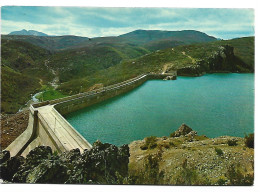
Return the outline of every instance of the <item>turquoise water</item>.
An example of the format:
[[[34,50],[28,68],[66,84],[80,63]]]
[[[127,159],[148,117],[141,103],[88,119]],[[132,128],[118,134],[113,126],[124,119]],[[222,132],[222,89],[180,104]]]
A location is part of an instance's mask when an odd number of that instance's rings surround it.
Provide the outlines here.
[[[225,135],[244,137],[244,133],[250,133],[254,132],[254,74],[227,74],[208,74],[201,77],[180,77],[175,81],[152,80],[148,81],[141,86],[128,93],[81,110],[66,115],[65,117],[91,144],[98,139],[104,142],[120,145],[149,136],[167,136],[178,128],[184,122],[193,129],[197,131],[199,135],[205,134],[209,137],[215,137]]]

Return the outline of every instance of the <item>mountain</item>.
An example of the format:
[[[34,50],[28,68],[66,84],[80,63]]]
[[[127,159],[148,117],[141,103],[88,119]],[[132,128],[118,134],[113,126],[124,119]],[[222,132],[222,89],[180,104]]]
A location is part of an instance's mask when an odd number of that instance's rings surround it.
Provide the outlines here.
[[[153,50],[160,49],[161,47],[165,48],[169,48],[178,45],[182,45],[194,43],[207,42],[215,41],[217,40],[215,37],[209,36],[205,33],[193,30],[173,31],[150,30],[149,30],[138,30],[125,34],[119,36],[120,39],[125,40],[134,44],[138,45],[142,45],[146,48]]]
[[[1,108],[2,112],[9,113],[14,113],[30,99],[30,95],[34,93],[41,88],[40,81],[42,84],[46,84],[52,80],[53,76],[49,67],[45,65],[45,61],[50,55],[49,51],[36,46],[26,42],[8,40],[2,39],[1,44]]]
[[[5,39],[14,40],[25,41],[49,50],[52,51],[59,51],[69,49],[73,49],[85,47],[94,47],[108,45],[114,47],[120,45],[124,45],[137,46],[142,47],[148,50],[153,51],[160,49],[168,48],[180,45],[184,45],[194,43],[209,42],[218,40],[214,37],[208,36],[207,34],[197,31],[192,30],[176,31],[145,30],[137,30],[132,32],[118,36],[106,37],[102,37],[92,38],[76,36],[36,36],[14,35],[3,35],[2,38]]]
[[[75,78],[61,84],[58,89],[63,93],[66,94],[78,93],[80,91],[86,91],[95,84],[102,84],[105,86],[120,82],[148,72],[158,72],[160,73],[166,70],[177,70],[179,75],[197,76],[202,74],[205,72],[254,72],[254,37],[247,37],[245,38],[241,38],[230,40],[215,41],[211,42],[177,46],[173,48],[169,48],[155,51],[134,59],[127,60],[123,60],[118,64],[103,69],[97,70],[95,72],[82,76],[75,75]],[[80,65],[75,61],[74,66]],[[81,69],[78,73],[81,73]]]
[[[4,113],[15,113],[24,104],[30,99],[30,94],[41,91],[45,91],[50,97],[41,96],[43,100],[57,98],[61,95],[69,95],[88,90],[96,85],[101,86],[107,86],[136,76],[143,73],[152,72],[162,72],[163,69],[168,70],[178,70],[178,74],[199,75],[203,72],[225,71],[240,72],[254,72],[254,37],[241,38],[230,40],[221,40],[217,41],[212,37],[208,36],[201,32],[191,31],[177,32],[173,39],[172,33],[161,31],[152,31],[152,33],[145,31],[139,31],[117,37],[102,37],[90,39],[86,37],[70,36],[62,36],[56,37],[44,36],[26,36],[8,35],[2,36],[1,49],[2,101],[1,106]],[[54,81],[58,88],[54,90],[51,86]],[[210,63],[216,63],[218,68],[211,67]],[[186,35],[187,42],[184,38],[182,35]],[[196,43],[191,43],[194,41],[200,41]],[[227,55],[226,59],[223,55]],[[142,35],[144,39],[140,38]]]
[[[15,31],[8,34],[9,35],[22,35],[31,36],[29,35],[36,36],[49,36],[47,34],[33,30],[28,30],[28,31],[24,29],[20,31]]]

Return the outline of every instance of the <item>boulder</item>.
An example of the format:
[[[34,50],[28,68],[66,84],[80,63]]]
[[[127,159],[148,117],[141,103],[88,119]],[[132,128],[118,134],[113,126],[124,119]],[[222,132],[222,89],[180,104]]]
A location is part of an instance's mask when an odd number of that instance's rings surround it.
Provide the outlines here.
[[[5,150],[3,151],[1,151],[0,154],[0,164],[2,164],[8,160],[10,159],[10,152]]]
[[[193,137],[197,135],[197,132],[196,131],[192,131],[187,134],[185,136]]]
[[[173,76],[167,76],[162,80],[173,80]]]
[[[24,164],[24,157],[20,156],[16,157],[12,157],[8,160],[5,163],[1,164],[0,168],[1,172],[0,171],[1,179],[2,179],[6,181],[12,181],[12,179],[15,173],[18,171],[22,164]]]
[[[175,132],[171,133],[170,137],[171,136],[172,137],[176,137],[185,136],[191,132],[192,131],[193,131],[190,127],[185,124],[182,124]]]
[[[53,153],[50,147],[43,146],[37,147],[30,152],[25,159],[22,157],[13,157],[1,164],[1,178],[5,181],[17,183],[54,183],[58,184],[61,183],[82,184],[86,183],[101,184],[119,184],[119,178],[123,178],[128,176],[128,166],[130,153],[128,145],[124,145],[120,147],[110,144],[97,141],[90,150],[84,150],[83,154],[81,154],[79,149],[74,149],[68,152],[65,152],[61,154]],[[8,159],[8,152],[5,152],[2,159]]]

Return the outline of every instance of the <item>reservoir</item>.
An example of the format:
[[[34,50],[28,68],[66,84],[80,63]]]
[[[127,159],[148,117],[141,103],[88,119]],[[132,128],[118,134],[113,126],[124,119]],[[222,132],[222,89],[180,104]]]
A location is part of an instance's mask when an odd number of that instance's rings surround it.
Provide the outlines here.
[[[150,136],[168,136],[177,129],[184,123],[188,125],[200,135],[205,135],[212,138],[225,135],[242,137],[246,134],[254,132],[254,74],[219,73],[217,74],[209,74],[199,77],[178,77],[176,81],[149,80],[137,88],[127,93],[72,113],[65,116],[69,123],[84,137],[91,143],[97,140],[114,144],[119,146],[123,144],[128,144],[135,140],[140,140]]]

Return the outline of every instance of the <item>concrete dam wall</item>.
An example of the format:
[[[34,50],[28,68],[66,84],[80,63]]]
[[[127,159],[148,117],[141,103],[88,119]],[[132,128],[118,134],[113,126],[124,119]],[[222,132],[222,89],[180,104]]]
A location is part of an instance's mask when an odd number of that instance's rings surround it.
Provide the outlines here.
[[[81,93],[63,98],[34,104],[30,106],[29,121],[27,129],[5,149],[9,150],[12,156],[20,155],[25,156],[29,153],[29,151],[40,145],[50,146],[53,151],[62,152],[71,150],[77,148],[79,148],[81,152],[85,149],[89,149],[92,147],[90,143],[75,130],[66,120],[62,115],[81,109],[127,92],[139,86],[149,79],[163,79],[168,76],[172,76],[172,79],[176,79],[176,73],[172,73],[170,74],[144,74],[120,83],[109,86],[92,91]]]

